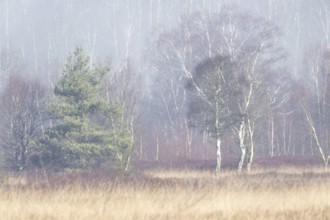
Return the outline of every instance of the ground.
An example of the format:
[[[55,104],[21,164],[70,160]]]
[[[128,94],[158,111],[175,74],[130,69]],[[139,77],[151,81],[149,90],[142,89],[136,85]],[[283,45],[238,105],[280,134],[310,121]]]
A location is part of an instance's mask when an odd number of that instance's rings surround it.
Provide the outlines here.
[[[232,168],[234,163],[230,160],[224,164],[222,175],[216,177],[212,170],[215,161],[190,161],[166,163],[162,162],[139,162],[134,170],[128,175],[116,175],[105,168],[77,173],[62,173],[52,174],[41,171],[18,174],[3,174],[0,189],[0,205],[1,219],[107,219],[271,219],[330,219],[330,174],[321,165],[320,161],[315,158],[258,158],[252,172],[239,174]]]
[[[256,157],[253,163],[253,168],[268,168],[291,167],[319,167],[323,165],[322,161],[319,157],[315,156],[279,156],[275,157]],[[137,161],[134,165],[137,170],[154,169],[182,169],[205,170],[211,170],[215,168],[216,160],[191,160],[179,159],[181,160],[163,161]],[[235,170],[238,165],[239,157],[235,156],[226,155],[223,159],[222,164],[222,168],[226,170]]]

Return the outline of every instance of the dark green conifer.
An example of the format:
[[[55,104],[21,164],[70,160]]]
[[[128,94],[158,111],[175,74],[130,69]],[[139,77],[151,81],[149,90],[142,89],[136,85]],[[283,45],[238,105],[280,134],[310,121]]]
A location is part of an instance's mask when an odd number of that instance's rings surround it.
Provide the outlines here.
[[[52,120],[52,124],[41,142],[42,150],[42,156],[44,163],[52,164],[56,168],[66,168],[75,169],[91,167],[104,162],[108,162],[115,159],[117,153],[125,151],[131,145],[127,128],[121,123],[122,111],[118,105],[110,104],[102,95],[102,80],[110,68],[104,67],[100,68],[90,67],[89,58],[84,55],[81,48],[77,48],[72,56],[68,58],[63,75],[55,87],[54,91],[54,95],[48,107]]]

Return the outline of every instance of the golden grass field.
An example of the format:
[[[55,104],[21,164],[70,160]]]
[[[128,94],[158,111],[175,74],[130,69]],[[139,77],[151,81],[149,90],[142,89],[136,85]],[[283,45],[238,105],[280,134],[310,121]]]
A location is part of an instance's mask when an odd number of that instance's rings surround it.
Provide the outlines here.
[[[194,170],[147,170],[129,177],[112,177],[100,174],[96,175],[72,175],[66,174],[49,176],[41,175],[30,175],[29,179],[24,175],[17,176],[9,175],[3,175],[0,192],[0,219],[23,219],[57,219],[64,220],[79,219],[83,220],[98,219],[190,219],[277,219],[330,219],[330,174],[319,168],[277,168],[279,169],[256,170],[249,174],[238,174],[234,171],[226,171],[216,178],[211,172]]]

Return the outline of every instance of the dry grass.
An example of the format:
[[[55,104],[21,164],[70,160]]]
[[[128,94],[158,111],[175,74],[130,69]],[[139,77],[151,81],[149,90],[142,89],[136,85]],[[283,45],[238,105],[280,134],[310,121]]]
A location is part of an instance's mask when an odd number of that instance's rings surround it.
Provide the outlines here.
[[[143,174],[139,174],[128,178],[107,178],[63,175],[63,176],[49,177],[49,184],[43,177],[33,178],[6,176],[0,188],[0,219],[86,219],[221,219],[330,219],[330,174],[320,169],[306,169],[282,168],[278,170],[258,170],[250,174],[243,174],[239,175],[234,172],[226,172],[217,178],[210,172],[204,171],[174,170],[170,171],[162,170],[147,171]]]

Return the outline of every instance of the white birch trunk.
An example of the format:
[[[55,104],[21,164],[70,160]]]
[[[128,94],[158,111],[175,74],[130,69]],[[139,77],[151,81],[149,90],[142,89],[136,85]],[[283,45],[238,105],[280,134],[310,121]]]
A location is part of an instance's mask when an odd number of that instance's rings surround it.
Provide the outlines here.
[[[243,118],[243,122],[242,120],[239,131],[239,140],[240,144],[241,156],[240,161],[238,166],[238,170],[239,174],[241,172],[244,165],[244,164],[246,153],[245,138],[245,122]]]
[[[221,170],[221,164],[222,160],[221,151],[221,141],[220,124],[220,104],[218,99],[220,98],[219,95],[220,89],[219,91],[219,87],[216,92],[215,103],[216,110],[215,113],[216,118],[215,119],[216,139],[216,156],[217,160],[216,169],[215,171],[216,175],[219,175]]]
[[[273,113],[271,113],[271,119],[270,117],[271,123],[271,132],[270,137],[271,135],[270,144],[271,149],[270,153],[270,156],[273,157],[274,157],[274,147],[275,149],[274,142],[274,122]]]
[[[326,170],[327,170],[330,158],[330,155],[326,155],[322,146],[319,140],[319,136],[318,135],[312,119],[309,113],[303,104],[304,103],[300,103],[301,106],[305,115],[307,121],[311,134],[313,137],[316,145],[320,153]]]
[[[217,159],[216,165],[216,169],[215,171],[216,175],[219,175],[221,170],[221,161],[222,163],[221,159],[222,161],[221,150],[221,141],[220,137],[217,137],[216,143],[217,141],[216,146],[217,151],[216,154],[216,161]]]
[[[248,120],[248,126],[250,142],[250,151],[249,160],[247,166],[247,171],[250,172],[251,170],[251,166],[253,162],[254,156],[254,124],[252,125],[250,120]]]
[[[246,148],[244,144],[240,144],[241,156],[238,168],[238,172],[241,173],[243,168],[245,158],[246,154]]]

